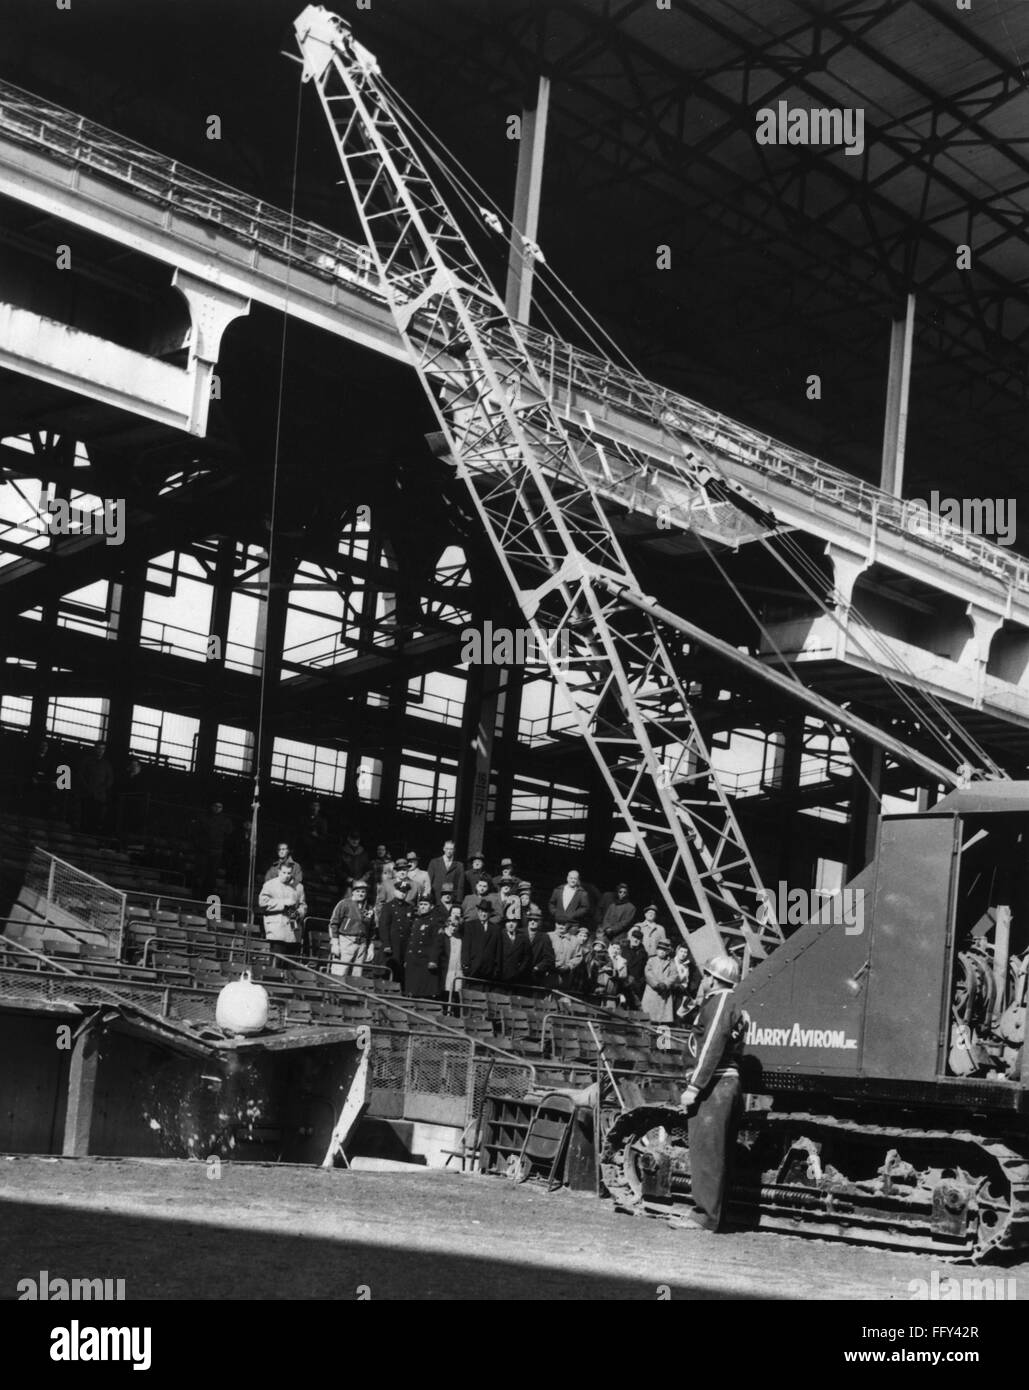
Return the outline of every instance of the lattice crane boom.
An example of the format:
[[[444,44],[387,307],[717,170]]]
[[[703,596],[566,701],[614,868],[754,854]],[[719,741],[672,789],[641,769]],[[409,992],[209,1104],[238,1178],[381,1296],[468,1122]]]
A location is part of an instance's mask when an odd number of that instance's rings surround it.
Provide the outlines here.
[[[783,938],[777,924],[768,920],[759,876],[669,648],[670,630],[656,619],[598,497],[581,466],[574,443],[551,401],[525,341],[448,209],[394,109],[374,57],[354,39],[346,23],[322,7],[308,6],[294,25],[307,80],[318,92],[368,246],[396,323],[510,587],[558,686],[669,911],[699,963],[727,947],[759,958]]]

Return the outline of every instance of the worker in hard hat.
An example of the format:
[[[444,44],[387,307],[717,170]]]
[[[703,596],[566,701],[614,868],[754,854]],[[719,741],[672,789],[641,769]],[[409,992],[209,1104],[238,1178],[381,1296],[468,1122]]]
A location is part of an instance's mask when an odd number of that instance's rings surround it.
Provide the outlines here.
[[[721,1223],[734,1139],[741,1103],[740,1062],[748,1021],[731,993],[740,980],[739,963],[729,955],[715,955],[703,965],[701,986],[698,991],[699,1025],[697,1061],[681,1099],[682,1108],[688,1112],[689,1153],[694,1211],[682,1224],[716,1232]]]

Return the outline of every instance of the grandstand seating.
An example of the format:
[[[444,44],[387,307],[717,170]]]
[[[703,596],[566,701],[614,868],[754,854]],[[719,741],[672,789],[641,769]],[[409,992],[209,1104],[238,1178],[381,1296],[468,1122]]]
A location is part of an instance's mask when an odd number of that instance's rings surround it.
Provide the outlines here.
[[[65,825],[0,816],[0,845],[6,882],[17,879],[36,845],[128,894],[122,963],[93,958],[75,942],[42,940],[31,925],[10,922],[6,939],[21,942],[75,974],[77,988],[120,989],[173,1018],[211,1022],[219,989],[247,967],[270,993],[273,1022],[332,1026],[369,1024],[378,1030],[462,1032],[474,1041],[526,1059],[549,1084],[584,1085],[597,1073],[599,1036],[605,1062],[618,1074],[636,1073],[656,1080],[681,1073],[689,1066],[686,1031],[653,1027],[641,1014],[529,989],[494,988],[479,981],[466,984],[458,1010],[445,1012],[444,1002],[404,996],[384,971],[341,980],[323,973],[330,953],[326,920],[308,918],[306,969],[294,969],[246,924],[246,909],[223,904],[221,918],[209,919],[205,905],[186,897],[188,845],[157,844],[139,835],[118,841],[76,832]],[[6,980],[45,968],[41,962],[5,945],[0,937],[0,970]]]

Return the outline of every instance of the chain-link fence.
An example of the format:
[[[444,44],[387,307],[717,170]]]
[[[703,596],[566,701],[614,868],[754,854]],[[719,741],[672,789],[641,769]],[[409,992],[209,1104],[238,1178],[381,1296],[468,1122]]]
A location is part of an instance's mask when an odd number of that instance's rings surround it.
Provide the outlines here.
[[[525,1097],[535,1086],[534,1068],[526,1064],[520,1064],[513,1060],[490,1055],[479,1048],[474,1065],[473,1091],[470,1101],[470,1115],[477,1115],[486,1093],[497,1096],[518,1099]]]
[[[477,1045],[474,1039],[405,1030],[374,1029],[372,1034],[370,1082],[373,1094],[372,1112],[379,1116],[463,1127],[475,1118],[487,1087],[491,1092],[518,1097],[526,1095],[533,1085],[533,1067],[496,1054]]]
[[[94,1006],[115,1000],[136,1005],[156,1013],[164,1012],[165,991],[157,988],[119,982],[113,991],[107,984],[49,970],[45,970],[0,966],[0,1000],[9,1004],[24,1003],[59,1008],[62,1004]]]
[[[40,923],[56,926],[84,944],[104,948],[104,954],[120,957],[126,910],[126,894],[37,847],[30,857],[19,902]]]

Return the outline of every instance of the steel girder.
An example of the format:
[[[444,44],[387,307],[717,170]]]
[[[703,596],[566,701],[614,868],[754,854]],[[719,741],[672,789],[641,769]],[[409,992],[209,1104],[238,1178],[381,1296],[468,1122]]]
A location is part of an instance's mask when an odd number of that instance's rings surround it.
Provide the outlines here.
[[[342,20],[312,5],[295,22],[306,78],[318,91],[360,222],[400,333],[520,608],[668,909],[700,963],[728,945],[758,958],[783,938],[775,922],[761,922],[762,884],[673,661],[663,628],[649,613],[628,560],[578,460],[573,442],[552,404],[531,354],[397,118],[373,57],[354,41]]]

